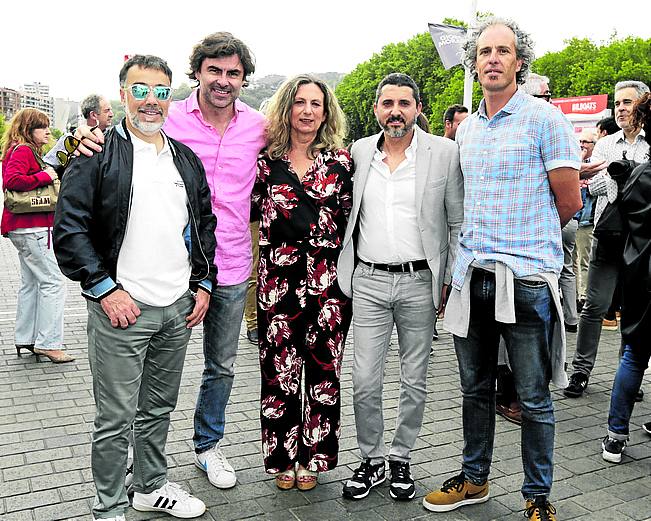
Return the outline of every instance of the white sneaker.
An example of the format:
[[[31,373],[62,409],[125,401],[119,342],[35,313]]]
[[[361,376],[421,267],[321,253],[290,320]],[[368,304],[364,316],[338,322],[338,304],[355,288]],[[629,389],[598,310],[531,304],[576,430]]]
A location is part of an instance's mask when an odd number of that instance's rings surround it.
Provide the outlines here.
[[[134,492],[132,506],[135,510],[142,511],[157,511],[164,512],[178,518],[192,518],[200,516],[205,512],[206,508],[204,503],[181,488],[178,484],[168,481],[161,487],[148,494]]]
[[[125,487],[129,496],[132,492],[133,476],[133,446],[129,444],[128,451],[127,466],[126,470],[125,479]]]
[[[93,516],[93,521],[126,521],[126,519],[124,515],[118,515],[118,516],[110,518],[96,519]]]
[[[222,452],[218,444],[212,448],[199,454],[195,452],[194,457],[194,461],[196,466],[206,472],[209,480],[212,485],[218,488],[225,489],[235,486],[237,479],[233,468],[228,462]]]

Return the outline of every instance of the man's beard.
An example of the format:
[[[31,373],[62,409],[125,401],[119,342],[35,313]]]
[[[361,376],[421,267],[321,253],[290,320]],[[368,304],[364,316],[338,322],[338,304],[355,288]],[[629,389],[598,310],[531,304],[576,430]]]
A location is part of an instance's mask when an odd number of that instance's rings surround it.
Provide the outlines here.
[[[127,110],[128,116],[131,123],[134,128],[147,135],[152,135],[157,133],[162,127],[164,125],[165,119],[163,116],[159,122],[143,122],[139,120],[136,113],[131,112]]]
[[[404,118],[400,116],[394,117],[392,116],[387,119],[385,125],[378,121],[378,122],[387,135],[392,138],[401,138],[408,134],[413,128],[416,123],[416,117],[411,123],[407,123]],[[389,126],[389,122],[390,123],[394,121],[398,121],[403,123],[405,125],[401,128],[394,128]]]

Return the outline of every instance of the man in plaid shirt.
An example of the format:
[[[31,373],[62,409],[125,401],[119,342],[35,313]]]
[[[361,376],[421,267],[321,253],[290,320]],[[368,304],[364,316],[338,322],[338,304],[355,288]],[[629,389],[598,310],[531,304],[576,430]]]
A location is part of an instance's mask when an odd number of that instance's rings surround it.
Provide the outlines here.
[[[495,422],[495,383],[499,337],[504,336],[522,412],[522,454],[524,477],[522,489],[528,519],[555,519],[555,508],[548,502],[553,476],[554,415],[549,383],[566,386],[563,318],[558,291],[558,277],[563,264],[561,229],[581,207],[578,177],[581,150],[568,120],[554,107],[517,89],[525,80],[533,55],[531,38],[511,21],[491,18],[469,33],[464,47],[466,64],[481,84],[484,97],[478,109],[459,126],[457,133],[465,190],[464,219],[444,327],[453,333],[463,396],[464,443],[462,473],[446,481],[441,489],[428,494],[422,502],[429,511],[447,511],[469,504],[488,501]]]

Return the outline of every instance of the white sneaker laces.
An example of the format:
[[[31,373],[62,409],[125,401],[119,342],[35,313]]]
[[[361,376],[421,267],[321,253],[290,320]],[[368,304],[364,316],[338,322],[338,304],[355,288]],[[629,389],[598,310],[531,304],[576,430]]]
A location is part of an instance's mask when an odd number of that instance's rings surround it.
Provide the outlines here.
[[[183,502],[191,496],[190,493],[181,488],[179,484],[169,481],[158,490],[158,493],[165,495],[171,498]]]
[[[231,470],[229,465],[225,457],[219,448],[215,448],[214,450],[210,450],[205,453],[205,457],[208,468],[213,467],[217,470]]]

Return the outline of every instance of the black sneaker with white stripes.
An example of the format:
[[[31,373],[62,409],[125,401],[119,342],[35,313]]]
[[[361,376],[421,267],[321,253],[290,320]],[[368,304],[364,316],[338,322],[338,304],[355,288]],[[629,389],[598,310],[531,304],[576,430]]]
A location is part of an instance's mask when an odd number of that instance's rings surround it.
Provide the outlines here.
[[[343,497],[349,499],[361,499],[367,496],[372,488],[380,484],[385,481],[385,465],[384,461],[377,464],[372,464],[370,459],[366,459],[354,472],[353,476],[344,485],[342,492]]]
[[[143,494],[138,492],[134,492],[132,506],[135,510],[142,511],[153,511],[164,512],[172,516],[184,519],[198,517],[205,513],[206,507],[204,503],[181,488],[178,484],[168,481],[161,487],[148,494]]]
[[[414,481],[411,475],[409,462],[389,461],[390,475],[390,496],[396,500],[410,500],[414,498],[415,494],[415,488]]]

